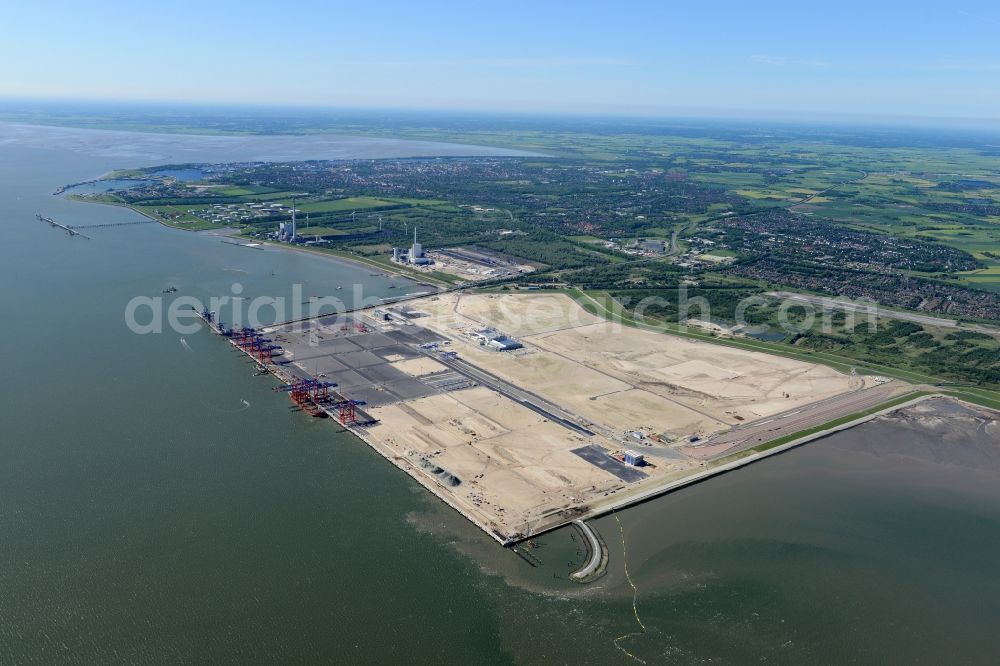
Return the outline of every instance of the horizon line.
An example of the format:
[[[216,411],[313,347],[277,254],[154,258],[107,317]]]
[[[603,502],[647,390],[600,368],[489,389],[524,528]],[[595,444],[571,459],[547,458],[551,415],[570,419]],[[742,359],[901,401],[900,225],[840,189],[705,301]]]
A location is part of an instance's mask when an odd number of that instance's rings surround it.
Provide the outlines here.
[[[898,127],[954,129],[985,129],[1000,130],[1000,117],[964,116],[925,116],[910,114],[867,113],[855,111],[835,111],[825,112],[806,110],[669,106],[649,107],[630,112],[626,109],[558,109],[517,107],[503,108],[463,105],[366,104],[293,102],[281,103],[258,101],[230,101],[186,99],[37,96],[0,95],[0,103],[40,104],[130,106],[160,108],[174,106],[212,110],[263,110],[293,112],[374,112],[463,114],[486,117],[519,117],[665,121],[671,120],[740,121],[810,124],[889,125],[904,123]],[[26,110],[5,109],[0,106],[0,115]]]

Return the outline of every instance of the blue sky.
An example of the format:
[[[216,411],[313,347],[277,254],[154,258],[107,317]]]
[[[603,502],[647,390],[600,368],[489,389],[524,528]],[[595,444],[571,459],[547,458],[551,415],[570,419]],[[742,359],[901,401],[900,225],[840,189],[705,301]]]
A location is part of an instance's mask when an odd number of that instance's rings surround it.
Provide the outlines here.
[[[928,117],[1000,118],[1000,2],[857,2],[586,2],[388,2],[372,1],[336,2],[97,2],[88,3],[4,3],[4,36],[0,43],[0,96],[192,101],[296,105],[402,107],[639,114],[726,113],[856,114]]]

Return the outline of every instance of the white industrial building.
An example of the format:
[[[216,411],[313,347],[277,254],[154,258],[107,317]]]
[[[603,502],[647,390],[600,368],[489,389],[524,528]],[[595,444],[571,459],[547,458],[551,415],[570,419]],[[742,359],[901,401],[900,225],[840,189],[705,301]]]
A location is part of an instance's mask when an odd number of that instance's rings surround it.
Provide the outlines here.
[[[410,250],[403,250],[399,248],[393,248],[392,255],[392,262],[416,265],[429,265],[434,263],[432,259],[426,257],[423,251],[422,246],[417,240],[417,228],[414,226],[414,240]]]
[[[522,343],[500,332],[493,328],[484,328],[473,333],[473,337],[477,338],[480,345],[488,347],[497,351],[509,351],[521,348],[523,347]]]
[[[623,461],[627,464],[633,466],[644,466],[645,464],[644,456],[633,450],[624,450]]]
[[[296,218],[296,210],[293,205],[291,212],[291,220],[288,222],[281,222],[279,225],[279,231],[278,235],[279,239],[288,242],[293,242],[297,239]]]

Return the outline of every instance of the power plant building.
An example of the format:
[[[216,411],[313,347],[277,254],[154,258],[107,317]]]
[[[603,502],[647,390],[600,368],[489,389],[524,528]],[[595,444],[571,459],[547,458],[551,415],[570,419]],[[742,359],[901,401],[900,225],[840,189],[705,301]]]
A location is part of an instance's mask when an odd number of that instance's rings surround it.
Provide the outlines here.
[[[414,231],[414,240],[411,247],[407,252],[398,248],[393,248],[392,260],[397,263],[402,263],[416,265],[429,265],[435,263],[431,259],[425,256],[421,245],[417,240],[417,229],[415,226]]]
[[[293,205],[291,213],[291,220],[288,222],[283,222],[279,223],[279,228],[278,235],[279,239],[288,242],[293,242],[297,239],[296,218],[296,211]]]

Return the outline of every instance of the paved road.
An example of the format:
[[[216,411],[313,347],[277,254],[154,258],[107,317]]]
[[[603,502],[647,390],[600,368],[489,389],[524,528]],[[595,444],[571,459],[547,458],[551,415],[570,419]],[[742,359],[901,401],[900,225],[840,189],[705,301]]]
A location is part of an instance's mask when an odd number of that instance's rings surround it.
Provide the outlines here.
[[[789,292],[767,292],[769,296],[810,304],[830,309],[837,309],[866,316],[871,312],[880,317],[905,321],[909,321],[920,324],[948,328],[961,328],[996,335],[1000,334],[1000,329],[981,325],[959,323],[957,320],[911,312],[893,310],[879,307],[876,303],[861,303],[840,299]],[[858,324],[864,324],[862,319]]]
[[[731,430],[713,437],[696,447],[686,447],[684,451],[696,455],[698,449],[715,452],[710,457],[730,454],[758,444],[802,431],[847,416],[860,412],[889,400],[909,385],[894,381],[882,385],[835,396],[752,423],[736,426]]]
[[[826,194],[842,186],[863,181],[867,178],[869,174],[863,170],[859,170],[863,175],[857,178],[835,184],[815,193],[811,194],[800,201],[793,203],[791,207],[806,204],[815,198]]]
[[[955,320],[909,312],[904,312],[881,308],[875,303],[861,303],[840,299],[789,292],[767,292],[769,296],[802,303],[806,303],[828,309],[834,309],[863,315],[874,314],[881,317],[943,327],[957,327],[959,323]]]
[[[580,417],[559,407],[535,394],[515,386],[498,377],[459,358],[447,358],[440,355],[425,352],[426,355],[474,382],[487,387],[516,402],[546,418],[565,427],[570,430],[586,436],[594,436],[594,432],[578,424]]]

